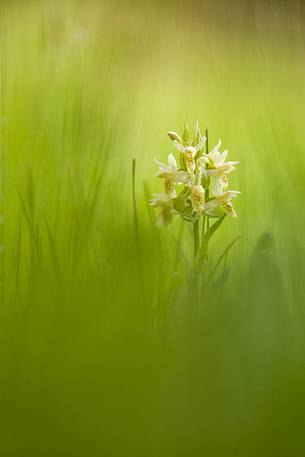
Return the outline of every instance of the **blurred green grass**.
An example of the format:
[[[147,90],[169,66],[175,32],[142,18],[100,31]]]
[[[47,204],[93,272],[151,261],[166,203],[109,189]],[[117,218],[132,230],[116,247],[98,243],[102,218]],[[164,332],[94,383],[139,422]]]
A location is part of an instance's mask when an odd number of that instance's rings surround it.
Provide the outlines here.
[[[255,2],[149,2],[1,1],[1,123],[2,185],[4,189],[2,236],[2,292],[0,335],[0,449],[3,456],[199,456],[233,456],[300,457],[304,452],[304,250],[304,160],[303,145],[304,93],[304,6],[301,1]],[[243,192],[236,203],[239,219],[227,220],[210,247],[213,262],[233,238],[243,235],[228,257],[225,283],[219,270],[218,282],[199,299],[193,296],[189,277],[192,257],[191,228],[176,221],[169,229],[156,230],[145,191],[159,190],[153,158],[165,159],[172,148],[165,132],[182,129],[184,121],[192,125],[197,119],[208,128],[212,144],[221,137],[233,160],[241,160],[231,186]],[[135,239],[131,186],[131,159],[136,158],[136,192],[140,239]]]

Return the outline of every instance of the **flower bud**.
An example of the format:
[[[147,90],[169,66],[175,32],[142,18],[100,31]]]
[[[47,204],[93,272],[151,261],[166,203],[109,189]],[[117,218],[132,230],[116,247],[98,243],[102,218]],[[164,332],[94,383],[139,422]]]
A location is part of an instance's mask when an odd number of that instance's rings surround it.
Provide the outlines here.
[[[168,134],[168,135],[172,141],[176,140],[177,141],[181,144],[182,144],[182,140],[179,134],[173,131],[169,131]]]

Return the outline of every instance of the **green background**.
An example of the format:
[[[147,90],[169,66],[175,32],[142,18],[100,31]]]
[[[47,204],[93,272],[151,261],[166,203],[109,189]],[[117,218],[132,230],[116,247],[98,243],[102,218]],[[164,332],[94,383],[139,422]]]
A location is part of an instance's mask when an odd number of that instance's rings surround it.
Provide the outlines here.
[[[300,1],[83,1],[1,1],[1,174],[3,222],[1,228],[0,384],[0,454],[4,457],[186,456],[301,457],[305,452],[305,308],[304,230],[305,168],[304,139],[305,99],[305,4]],[[192,280],[192,226],[177,219],[168,229],[155,228],[155,212],[147,203],[150,194],[161,190],[153,158],[164,161],[173,149],[166,131],[181,131],[186,121],[192,128],[197,120],[208,130],[211,146],[221,138],[231,160],[241,161],[232,178],[230,187],[243,192],[235,201],[239,219],[227,219],[212,241],[209,261],[212,266],[233,238],[242,237],[230,251],[225,265],[221,264],[208,289],[195,297]],[[137,221],[135,225],[132,198],[132,158],[136,158],[136,193]]]

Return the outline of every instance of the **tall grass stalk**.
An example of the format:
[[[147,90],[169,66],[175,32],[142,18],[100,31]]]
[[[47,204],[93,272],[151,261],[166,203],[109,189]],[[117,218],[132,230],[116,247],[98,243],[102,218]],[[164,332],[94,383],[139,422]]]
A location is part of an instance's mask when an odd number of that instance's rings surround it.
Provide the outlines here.
[[[139,237],[138,218],[137,210],[136,197],[136,160],[134,157],[132,160],[132,192],[133,212],[134,227],[135,233],[135,237],[137,245],[139,244]]]
[[[0,226],[0,303],[3,304],[5,296],[5,223],[4,219],[5,211],[5,191],[6,169],[6,131],[8,119],[7,114],[7,15],[6,0],[2,0],[0,3],[0,64],[1,67],[0,72],[0,219],[1,217]]]

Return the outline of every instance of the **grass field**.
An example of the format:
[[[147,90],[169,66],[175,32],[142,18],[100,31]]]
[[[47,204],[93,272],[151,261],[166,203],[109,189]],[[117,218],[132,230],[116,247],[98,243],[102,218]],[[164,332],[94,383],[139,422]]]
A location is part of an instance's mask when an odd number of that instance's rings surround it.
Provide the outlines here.
[[[98,456],[185,457],[301,457],[305,452],[305,358],[304,175],[305,63],[304,59],[305,11],[303,1],[175,1],[34,1],[1,0],[1,210],[4,220],[1,226],[0,388],[0,454],[4,457],[93,457]],[[173,149],[166,131],[183,129],[184,121],[192,127],[197,120],[208,129],[211,146],[221,138],[232,159],[241,161],[238,170],[232,176],[232,187],[243,192],[236,200],[238,219],[227,219],[210,244],[209,271],[231,241],[241,236],[207,287],[199,295],[194,292],[192,274],[193,250],[192,227],[178,219],[168,228],[155,228],[155,212],[147,203],[152,193],[162,190],[155,173],[154,157],[164,161]],[[136,159],[135,189],[136,221],[132,195],[132,160]]]

